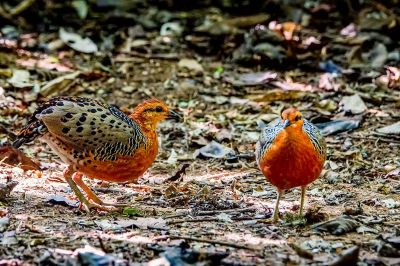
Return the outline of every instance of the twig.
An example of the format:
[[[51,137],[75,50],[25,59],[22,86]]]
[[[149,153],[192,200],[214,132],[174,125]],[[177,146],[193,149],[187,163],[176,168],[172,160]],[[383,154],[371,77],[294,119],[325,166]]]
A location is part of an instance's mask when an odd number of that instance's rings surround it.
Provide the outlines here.
[[[101,248],[103,252],[108,253],[109,253],[109,251],[106,247],[104,243],[102,238],[98,235],[97,234],[97,238],[99,242],[100,246],[100,248]]]
[[[394,145],[399,145],[400,143],[400,141],[391,139],[388,139],[376,137],[357,136],[351,136],[351,138],[356,139],[374,141],[380,141],[390,143]],[[376,136],[380,136],[382,137],[384,136],[378,135]],[[387,135],[386,137],[388,137]]]
[[[181,223],[190,222],[197,222],[216,221],[220,221],[222,220],[216,217],[203,217],[205,218],[197,219],[180,219],[169,221],[167,221],[168,226],[169,225]],[[229,219],[236,221],[255,220],[265,219],[268,217],[236,217],[238,218],[233,217]]]
[[[258,251],[262,249],[239,244],[222,241],[205,239],[204,239],[187,236],[170,235],[169,238],[172,239],[182,239],[190,241],[194,241],[207,243],[220,245],[232,247],[241,249],[245,249],[249,250]]]
[[[332,262],[327,264],[330,266],[352,265],[357,265],[357,264],[359,257],[359,253],[360,249],[358,246],[354,246],[345,250],[341,253],[339,258],[336,259]]]
[[[24,11],[30,7],[36,0],[24,0],[16,6],[9,10],[7,9],[2,5],[0,5],[0,16],[10,21],[14,21],[14,17],[17,16]],[[25,22],[22,24],[26,24]]]
[[[10,15],[12,16],[16,16],[18,15],[30,7],[36,0],[25,0],[10,10]]]
[[[233,209],[221,210],[206,211],[194,212],[191,210],[192,211],[187,211],[177,214],[164,217],[166,219],[176,218],[179,217],[189,215],[201,216],[212,215],[222,213],[228,213],[243,212],[254,211],[258,209],[254,207],[250,207],[248,208]]]
[[[169,182],[171,181],[175,181],[179,179],[184,175],[186,174],[186,169],[191,165],[188,163],[184,163],[186,164],[183,164],[179,170],[172,176],[166,179],[163,183]]]
[[[130,55],[142,58],[151,59],[155,59],[172,60],[176,60],[180,58],[181,57],[179,54],[175,53],[162,54],[160,53],[149,53],[145,54],[136,52],[134,51],[129,52]]]
[[[298,245],[294,243],[289,243],[288,245],[301,257],[308,259],[313,259],[313,253],[305,249],[304,249]]]
[[[237,172],[231,173],[233,172],[227,172],[221,173],[210,175],[205,175],[204,177],[208,179],[216,178],[229,177],[233,178],[236,177],[243,177],[257,172],[254,169],[253,171],[241,172]]]

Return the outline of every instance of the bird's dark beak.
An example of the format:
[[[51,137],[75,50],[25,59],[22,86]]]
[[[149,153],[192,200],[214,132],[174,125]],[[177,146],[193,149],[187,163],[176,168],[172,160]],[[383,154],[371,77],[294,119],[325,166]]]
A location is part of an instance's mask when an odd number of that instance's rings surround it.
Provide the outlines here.
[[[171,110],[170,110],[167,116],[167,119],[172,119],[176,121],[176,122],[180,122],[182,120],[182,116],[175,112]]]
[[[288,119],[287,119],[283,121],[283,127],[285,128],[291,125],[290,124],[290,123]]]

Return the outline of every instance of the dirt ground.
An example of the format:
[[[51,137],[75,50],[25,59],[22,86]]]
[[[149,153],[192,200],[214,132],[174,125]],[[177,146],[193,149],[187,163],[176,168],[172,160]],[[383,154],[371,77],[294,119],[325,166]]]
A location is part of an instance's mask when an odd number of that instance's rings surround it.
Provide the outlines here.
[[[179,40],[150,33],[134,40],[127,37],[121,46],[141,47],[137,39],[146,41],[146,49],[116,50],[109,54],[84,54],[66,46],[54,51],[43,51],[24,48],[24,44],[42,37],[48,41],[55,39],[54,33],[28,36],[14,43],[2,34],[0,56],[1,73],[0,90],[0,139],[2,144],[0,182],[4,197],[0,197],[0,265],[344,265],[400,265],[399,239],[400,197],[400,129],[379,130],[400,120],[399,79],[393,76],[399,61],[384,60],[379,69],[359,68],[344,60],[344,53],[333,53],[332,59],[343,64],[340,72],[317,69],[315,61],[313,70],[297,62],[295,67],[280,69],[258,64],[238,64],[223,56],[200,55]],[[102,99],[127,111],[143,100],[155,97],[161,99],[184,116],[184,122],[165,121],[158,127],[160,150],[155,162],[138,182],[151,188],[145,189],[129,184],[119,184],[87,180],[102,199],[109,202],[129,203],[130,207],[115,213],[96,211],[88,214],[78,208],[77,199],[61,176],[65,166],[46,144],[38,140],[19,149],[35,163],[6,148],[37,106],[39,101],[56,95],[75,95]],[[270,122],[279,117],[282,110],[291,106],[299,108],[305,117],[322,127],[328,147],[328,157],[321,177],[308,187],[305,217],[298,217],[300,189],[288,190],[280,204],[280,221],[277,225],[270,222],[276,195],[276,189],[267,182],[255,164],[254,149],[260,131],[258,121]],[[377,41],[367,49],[373,50],[361,65],[379,59],[381,42]],[[199,150],[213,142],[223,145],[221,149]],[[16,70],[28,71],[29,79],[16,75]],[[225,37],[224,43],[230,50],[232,39]],[[21,163],[32,170],[25,171],[18,167]],[[386,45],[388,52],[396,50],[393,45]],[[12,190],[11,181],[19,182]],[[305,30],[298,35],[304,34],[313,35]],[[145,53],[149,46],[153,53]],[[345,126],[337,121],[348,121]]]

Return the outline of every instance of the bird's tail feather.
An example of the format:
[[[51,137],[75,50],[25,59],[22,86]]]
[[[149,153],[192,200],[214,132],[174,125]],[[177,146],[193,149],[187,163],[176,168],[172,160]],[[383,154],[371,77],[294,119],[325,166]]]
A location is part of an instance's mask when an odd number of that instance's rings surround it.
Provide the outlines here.
[[[20,131],[18,135],[16,140],[12,143],[13,148],[18,148],[22,145],[26,143],[28,143],[32,141],[41,135],[42,135],[47,132],[47,128],[45,126],[41,121],[37,120],[29,124],[23,129]]]

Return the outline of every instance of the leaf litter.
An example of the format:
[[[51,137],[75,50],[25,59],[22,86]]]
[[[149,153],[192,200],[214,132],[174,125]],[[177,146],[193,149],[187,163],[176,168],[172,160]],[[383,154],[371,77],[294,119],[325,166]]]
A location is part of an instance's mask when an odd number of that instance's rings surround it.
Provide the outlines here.
[[[22,155],[2,145],[0,181],[5,197],[0,199],[0,257],[7,263],[56,264],[81,262],[125,264],[142,263],[249,265],[298,264],[349,265],[357,261],[364,265],[396,265],[398,253],[399,165],[398,157],[400,142],[398,135],[399,76],[397,43],[398,15],[389,3],[375,4],[369,2],[353,5],[353,0],[343,7],[354,11],[342,12],[336,4],[315,3],[302,7],[289,3],[260,3],[252,15],[238,16],[221,6],[209,10],[190,3],[191,10],[176,11],[176,3],[170,1],[168,10],[146,3],[136,6],[134,1],[122,4],[118,1],[73,1],[68,9],[62,4],[41,9],[38,13],[50,21],[54,14],[68,14],[73,21],[60,24],[55,20],[47,32],[25,27],[37,24],[34,1],[21,1],[27,4],[25,12],[14,23],[21,27],[3,26],[0,37],[0,112],[0,144],[9,144],[43,98],[59,95],[76,95],[100,98],[129,110],[144,99],[158,97],[185,115],[185,122],[179,125],[167,122],[159,129],[160,151],[157,160],[139,182],[151,190],[136,188],[127,184],[110,184],[93,180],[92,187],[108,201],[123,201],[130,205],[118,213],[101,213],[83,214],[62,177],[63,165],[45,144],[38,142],[24,147]],[[292,215],[298,211],[299,188],[288,191],[280,210],[288,218],[277,226],[268,222],[276,195],[273,188],[258,171],[253,153],[259,130],[256,121],[270,122],[277,118],[283,109],[294,105],[324,133],[328,146],[328,159],[324,174],[309,187],[305,220]],[[245,8],[238,2],[230,10]],[[352,13],[355,17],[343,19],[342,15]],[[19,182],[11,190],[10,182]]]

